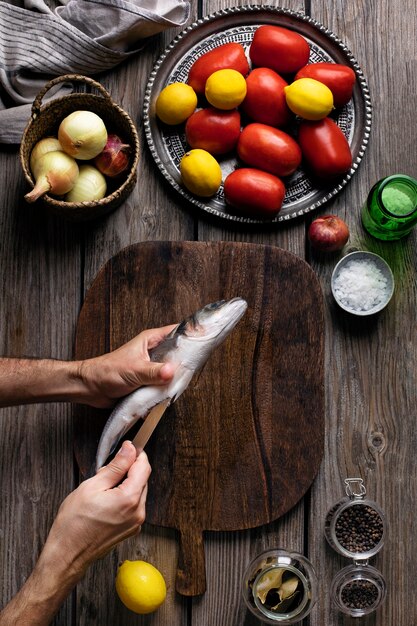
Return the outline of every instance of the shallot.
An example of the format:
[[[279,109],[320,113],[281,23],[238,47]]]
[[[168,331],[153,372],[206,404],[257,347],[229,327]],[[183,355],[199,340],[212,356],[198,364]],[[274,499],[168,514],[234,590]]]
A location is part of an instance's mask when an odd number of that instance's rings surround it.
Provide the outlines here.
[[[348,240],[349,236],[349,229],[346,223],[339,217],[332,215],[327,215],[315,219],[311,224],[308,231],[308,237],[311,244],[315,249],[326,252],[331,252],[341,250]]]
[[[127,169],[129,162],[129,156],[130,148],[129,144],[123,143],[119,136],[115,134],[109,134],[106,145],[103,151],[95,158],[94,163],[101,173],[111,178],[118,176],[120,174]]]

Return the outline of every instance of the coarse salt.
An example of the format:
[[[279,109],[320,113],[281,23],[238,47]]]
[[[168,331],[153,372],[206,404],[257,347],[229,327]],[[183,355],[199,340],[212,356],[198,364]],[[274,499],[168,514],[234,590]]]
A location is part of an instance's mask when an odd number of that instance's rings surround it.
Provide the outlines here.
[[[333,286],[334,293],[337,299],[345,306],[354,311],[368,311],[376,307],[387,299],[389,295],[389,288],[387,279],[378,267],[374,261],[366,259],[361,260],[351,260],[342,267],[335,278]]]

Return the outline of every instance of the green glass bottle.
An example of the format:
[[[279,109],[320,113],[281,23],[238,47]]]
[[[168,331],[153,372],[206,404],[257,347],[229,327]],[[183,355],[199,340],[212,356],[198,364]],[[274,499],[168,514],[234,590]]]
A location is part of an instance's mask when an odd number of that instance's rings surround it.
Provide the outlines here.
[[[401,174],[396,174],[379,180],[372,188],[369,193],[365,204],[362,210],[362,220],[364,227],[372,236],[385,241],[400,239],[408,234],[417,223],[417,180],[409,176]]]

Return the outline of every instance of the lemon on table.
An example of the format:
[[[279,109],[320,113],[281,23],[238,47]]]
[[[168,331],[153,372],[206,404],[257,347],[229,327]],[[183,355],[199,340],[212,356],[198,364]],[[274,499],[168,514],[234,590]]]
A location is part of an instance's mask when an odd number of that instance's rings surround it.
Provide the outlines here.
[[[197,106],[197,95],[192,87],[184,83],[173,83],[163,88],[156,101],[156,115],[161,121],[169,125],[175,125],[180,124],[186,120],[195,110]]]
[[[323,119],[330,113],[333,108],[333,95],[330,89],[322,83],[312,78],[300,78],[284,88],[287,104],[293,113],[305,119],[313,121]]]
[[[136,613],[141,614],[147,614],[155,611],[164,601],[166,597],[166,584],[164,578],[157,568],[147,562],[139,560],[134,561],[126,560],[119,566],[116,578],[116,590],[120,599],[127,608]]]
[[[244,100],[247,91],[246,80],[240,72],[232,69],[221,69],[210,75],[206,82],[205,91],[206,98],[211,105],[219,109],[226,110],[230,110],[238,106]]]
[[[221,185],[222,179],[222,172],[219,164],[215,158],[208,152],[202,149],[193,149],[184,154],[180,163],[180,170],[183,183],[187,189],[197,196],[205,197],[209,197],[215,194]]]

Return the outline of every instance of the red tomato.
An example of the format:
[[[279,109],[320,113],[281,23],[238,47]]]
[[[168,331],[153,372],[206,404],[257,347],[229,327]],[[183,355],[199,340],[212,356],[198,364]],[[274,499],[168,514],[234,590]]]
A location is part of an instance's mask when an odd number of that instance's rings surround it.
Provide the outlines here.
[[[197,94],[204,94],[206,81],[209,76],[216,71],[222,69],[233,69],[245,76],[249,73],[249,66],[243,46],[240,44],[231,42],[217,47],[204,54],[195,61],[189,71],[188,84],[194,89]]]
[[[247,164],[268,172],[277,176],[287,176],[293,173],[301,163],[302,155],[300,147],[295,140],[286,133],[279,129],[263,124],[257,123],[253,123],[246,126],[241,133],[237,145],[237,150],[239,158]]]
[[[312,122],[304,121],[300,123],[298,137],[304,159],[308,167],[315,176],[321,179],[333,178],[348,172],[352,164],[352,157],[350,148],[347,140],[342,131],[334,121],[328,117],[316,122]]]
[[[340,107],[347,103],[352,96],[353,87],[356,79],[356,75],[352,68],[341,64],[320,62],[322,63],[313,63],[305,66],[296,74],[295,79],[304,78],[311,78],[319,81],[326,85],[332,91],[334,102],[335,107]]]
[[[308,63],[310,49],[307,40],[299,34],[291,30],[282,27],[270,25],[261,25],[255,32],[249,52],[250,58],[254,66],[271,68],[277,72],[286,74],[296,72]]]
[[[209,107],[195,112],[189,117],[186,123],[185,130],[187,143],[193,148],[199,148],[207,151],[214,155],[226,153],[234,149],[239,138],[241,127],[240,114],[237,110],[227,111],[219,110],[213,107]]]
[[[287,105],[284,89],[288,84],[284,79],[271,69],[267,68],[257,68],[252,70],[246,79],[247,89],[247,93],[245,98],[240,107],[252,120],[273,126],[281,127],[289,123],[292,117],[291,111]]]
[[[224,185],[224,191],[226,202],[243,213],[256,217],[273,218],[279,211],[282,205],[285,193],[285,187],[282,181],[275,176],[266,172],[252,168],[242,168],[234,171],[225,178]]]

